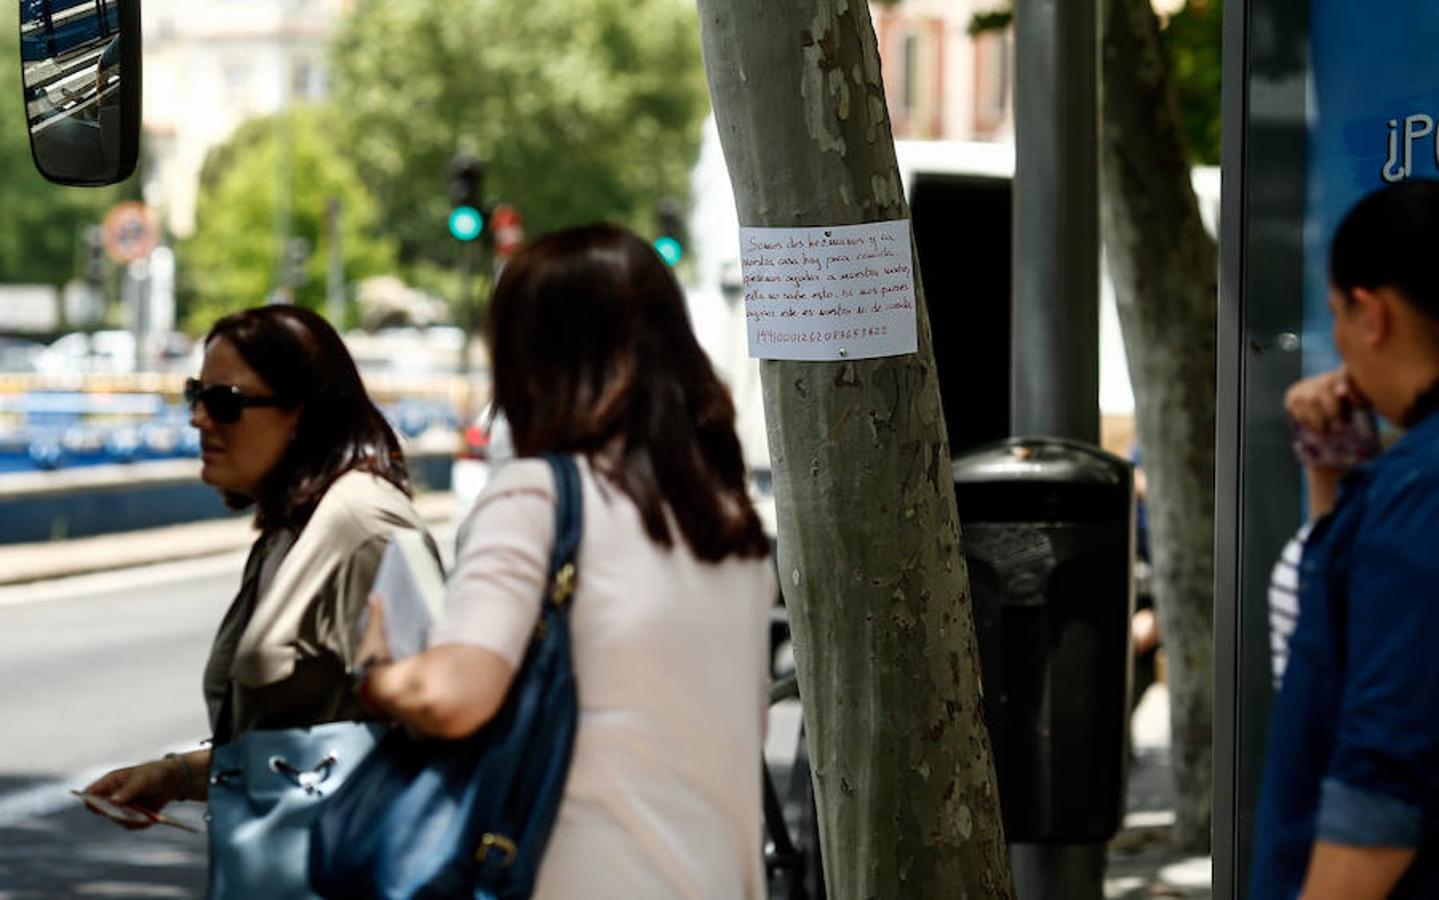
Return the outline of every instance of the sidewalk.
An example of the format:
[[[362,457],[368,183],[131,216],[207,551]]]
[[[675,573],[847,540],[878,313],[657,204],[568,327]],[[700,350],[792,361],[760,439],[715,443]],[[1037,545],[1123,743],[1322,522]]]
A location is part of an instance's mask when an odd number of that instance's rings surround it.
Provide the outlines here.
[[[1105,897],[1135,900],[1142,898],[1212,898],[1210,857],[1195,857],[1175,851],[1168,842],[1174,819],[1174,799],[1171,775],[1168,694],[1165,684],[1152,685],[1133,716],[1134,757],[1130,761],[1128,776],[1127,812],[1123,829],[1109,844],[1105,877]]]
[[[248,514],[228,519],[210,520],[151,529],[49,542],[0,545],[0,585],[11,585],[151,564],[189,559],[242,549],[249,546],[256,536]],[[454,511],[454,495],[448,491],[417,495],[415,499],[416,508],[428,523],[448,522]]]

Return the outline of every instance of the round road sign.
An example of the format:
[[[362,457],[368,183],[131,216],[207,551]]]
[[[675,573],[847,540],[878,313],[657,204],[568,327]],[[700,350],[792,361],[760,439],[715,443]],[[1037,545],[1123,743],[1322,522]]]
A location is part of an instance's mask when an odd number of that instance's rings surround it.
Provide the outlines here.
[[[126,201],[111,208],[104,218],[101,230],[101,242],[108,256],[118,264],[127,264],[147,257],[159,242],[159,234],[146,206],[138,201]]]

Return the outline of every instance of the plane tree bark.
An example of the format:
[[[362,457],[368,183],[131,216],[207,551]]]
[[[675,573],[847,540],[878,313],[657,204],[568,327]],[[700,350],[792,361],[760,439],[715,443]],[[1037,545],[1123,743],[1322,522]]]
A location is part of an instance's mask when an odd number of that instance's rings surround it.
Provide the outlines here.
[[[1200,218],[1156,17],[1149,0],[1102,0],[1102,74],[1101,225],[1136,404],[1136,427],[1146,476],[1153,586],[1168,664],[1176,806],[1175,844],[1202,853],[1210,844],[1212,770],[1214,545],[1217,285],[1217,251]]]
[[[791,617],[815,785],[828,890],[835,898],[1013,896],[989,742],[983,721],[971,604],[924,300],[917,277],[919,350],[915,355],[831,363],[765,362],[761,372],[778,514],[780,575]],[[877,45],[867,5],[859,0],[699,0],[702,41],[714,109],[741,222],[749,226],[790,227],[857,224],[908,217],[884,98]]]
[[[1136,428],[1147,478],[1153,588],[1168,660],[1173,762],[1177,799],[1175,844],[1199,853],[1210,844],[1212,774],[1215,365],[1217,314],[1217,249],[1202,224],[1190,177],[1190,164],[1170,66],[1161,42],[1159,20],[1149,0],[1101,0],[1101,229],[1136,402]],[[973,17],[972,32],[1009,28],[1012,8]],[[1206,59],[1210,54],[1202,44],[1190,44],[1188,54]],[[1211,32],[1201,23],[1191,31],[1190,40],[1202,40]],[[1202,106],[1190,106],[1190,116],[1202,123]],[[1191,74],[1190,91],[1202,93]]]

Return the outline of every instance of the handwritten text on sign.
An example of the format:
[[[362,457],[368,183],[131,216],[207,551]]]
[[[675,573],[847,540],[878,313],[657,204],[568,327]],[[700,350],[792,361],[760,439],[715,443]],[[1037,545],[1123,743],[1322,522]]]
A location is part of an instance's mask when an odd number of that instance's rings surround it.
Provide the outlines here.
[[[804,228],[741,228],[741,253],[750,356],[755,358],[817,361],[882,357],[913,353],[917,348],[916,303],[909,220],[900,220],[852,226]]]

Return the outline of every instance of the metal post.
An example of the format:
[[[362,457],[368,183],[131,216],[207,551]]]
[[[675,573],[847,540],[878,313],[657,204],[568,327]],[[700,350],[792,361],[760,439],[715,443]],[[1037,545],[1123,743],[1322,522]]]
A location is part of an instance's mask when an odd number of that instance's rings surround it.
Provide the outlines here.
[[[326,287],[326,312],[331,324],[338,330],[343,330],[345,310],[345,280],[342,235],[343,204],[340,196],[331,197],[327,206],[327,222],[329,254]]]
[[[1099,340],[1098,91],[1098,28],[1094,0],[1019,0],[1014,4],[1016,152],[1014,187],[1014,275],[1011,394],[1013,434],[1063,437],[1094,444],[1099,440],[1098,381]],[[1020,900],[1100,900],[1103,895],[1104,845],[1015,842],[1010,849],[1016,892]]]
[[[277,124],[278,157],[276,175],[276,197],[275,214],[276,256],[274,290],[270,303],[294,303],[295,292],[287,277],[289,251],[293,234],[293,163],[294,147],[293,114],[291,106],[291,75],[290,59],[287,53],[284,58],[280,87],[281,92]]]
[[[1014,434],[1060,436],[1095,444],[1099,438],[1098,390],[1099,254],[1098,189],[1098,32],[1094,0],[1020,0],[1015,4],[1016,76],[1016,172],[1014,182],[1014,228],[1013,367],[1011,389]]]
[[[1308,154],[1311,137],[1305,111],[1313,83],[1308,54],[1310,5],[1279,0],[1243,0],[1224,7],[1222,209],[1217,369],[1213,773],[1213,896],[1218,900],[1247,897],[1272,693],[1267,594],[1272,564],[1298,524],[1303,492],[1282,412],[1282,394],[1302,373],[1293,333],[1302,333],[1308,169],[1292,163]]]
[[[476,247],[476,241],[468,241],[463,244],[460,260],[460,313],[461,325],[464,331],[459,369],[464,385],[464,396],[460,422],[467,426],[477,413],[473,401],[475,392],[472,382],[472,365],[471,358],[475,337],[477,313],[473,287]]]
[[[150,362],[148,350],[151,328],[149,304],[147,300],[149,268],[146,260],[140,259],[131,262],[124,267],[122,293],[126,308],[131,316],[132,332],[134,339],[134,373],[148,371]]]

